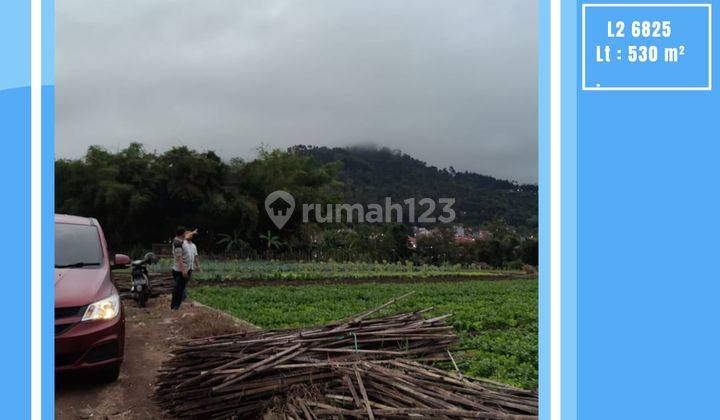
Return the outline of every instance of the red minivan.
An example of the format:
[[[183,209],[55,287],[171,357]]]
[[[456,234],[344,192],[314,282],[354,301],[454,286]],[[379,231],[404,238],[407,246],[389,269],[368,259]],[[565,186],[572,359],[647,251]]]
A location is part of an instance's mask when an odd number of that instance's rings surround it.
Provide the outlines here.
[[[111,268],[129,264],[130,258],[120,253],[110,260],[106,242],[102,229],[96,219],[69,215],[55,215],[55,372],[78,371],[90,371],[108,382],[117,379],[123,358],[125,325],[123,307],[117,291],[111,280]]]

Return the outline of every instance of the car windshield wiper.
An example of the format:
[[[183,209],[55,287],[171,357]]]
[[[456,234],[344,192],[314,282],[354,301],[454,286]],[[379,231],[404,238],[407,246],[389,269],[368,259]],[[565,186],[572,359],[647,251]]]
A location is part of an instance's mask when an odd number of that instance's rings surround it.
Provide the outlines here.
[[[60,265],[55,265],[55,268],[79,268],[87,266],[98,266],[101,264],[98,262],[78,262],[76,263]]]

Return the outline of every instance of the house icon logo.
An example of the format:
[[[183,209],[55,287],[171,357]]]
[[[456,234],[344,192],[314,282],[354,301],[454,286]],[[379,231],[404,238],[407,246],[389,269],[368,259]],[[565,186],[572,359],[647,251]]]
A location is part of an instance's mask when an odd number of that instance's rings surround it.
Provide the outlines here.
[[[295,202],[294,198],[290,193],[281,190],[277,190],[268,195],[265,200],[265,210],[272,221],[280,230],[287,223],[292,215],[295,208]]]

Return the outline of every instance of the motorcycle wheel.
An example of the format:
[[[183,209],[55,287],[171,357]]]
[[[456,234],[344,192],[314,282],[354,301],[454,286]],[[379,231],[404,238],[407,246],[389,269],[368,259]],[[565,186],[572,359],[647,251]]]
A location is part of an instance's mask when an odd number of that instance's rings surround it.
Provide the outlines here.
[[[145,307],[146,305],[148,294],[148,293],[144,291],[138,295],[138,303],[140,307]]]

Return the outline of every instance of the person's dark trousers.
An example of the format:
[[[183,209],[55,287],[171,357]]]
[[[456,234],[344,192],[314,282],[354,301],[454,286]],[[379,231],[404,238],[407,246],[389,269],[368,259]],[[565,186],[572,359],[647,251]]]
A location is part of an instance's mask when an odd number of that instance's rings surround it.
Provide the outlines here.
[[[172,273],[174,281],[174,285],[173,290],[171,304],[171,309],[178,309],[182,301],[182,298],[186,284],[186,278],[182,276],[182,272],[173,270]]]
[[[188,271],[188,275],[186,280],[186,284],[184,288],[183,287],[182,301],[184,301],[187,297],[187,287],[189,284],[191,280],[192,272],[193,270],[191,269],[189,270]]]

